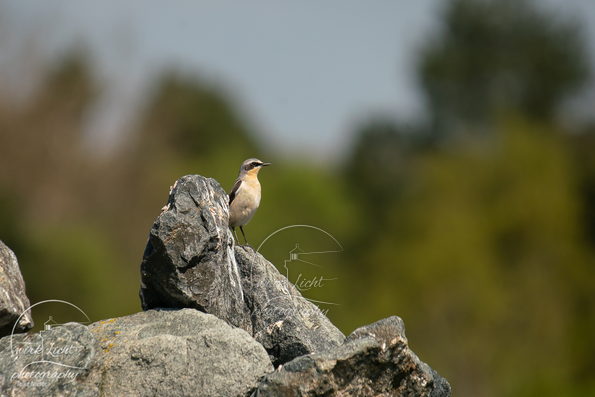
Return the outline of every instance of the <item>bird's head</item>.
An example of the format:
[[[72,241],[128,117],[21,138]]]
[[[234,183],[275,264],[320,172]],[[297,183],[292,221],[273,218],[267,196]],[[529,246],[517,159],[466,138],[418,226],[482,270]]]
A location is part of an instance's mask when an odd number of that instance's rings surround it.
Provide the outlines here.
[[[240,177],[244,175],[255,176],[257,175],[259,171],[262,167],[270,165],[270,163],[265,163],[255,158],[250,158],[243,162],[239,173]]]

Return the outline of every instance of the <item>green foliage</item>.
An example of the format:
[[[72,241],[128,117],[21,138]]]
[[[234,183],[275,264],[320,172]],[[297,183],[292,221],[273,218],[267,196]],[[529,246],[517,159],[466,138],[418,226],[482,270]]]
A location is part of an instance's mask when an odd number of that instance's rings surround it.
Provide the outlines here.
[[[447,3],[442,31],[423,49],[419,68],[420,80],[428,99],[435,125],[435,134],[452,134],[464,123],[474,122],[483,125],[499,110],[521,110],[524,114],[541,119],[551,119],[562,99],[586,82],[589,67],[580,25],[537,11],[525,0],[454,0]]]
[[[577,178],[579,182],[581,195],[585,216],[584,229],[592,246],[595,247],[595,156],[593,156],[593,149],[595,146],[595,124],[586,127],[584,133],[576,135],[568,135],[568,144],[572,147],[577,167]]]
[[[370,292],[372,317],[381,318],[396,312],[404,318],[410,335],[414,334],[413,349],[423,357],[432,357],[433,365],[467,395],[483,394],[486,389],[497,395],[515,395],[517,390],[526,390],[546,384],[549,391],[540,395],[559,395],[562,387],[572,379],[569,352],[575,335],[585,324],[573,323],[572,313],[580,302],[592,314],[595,302],[576,291],[592,291],[595,287],[595,273],[592,253],[581,238],[578,197],[570,155],[561,138],[547,127],[512,118],[498,125],[499,144],[488,153],[468,149],[455,153],[427,153],[418,164],[421,169],[418,185],[407,200],[387,210],[394,225],[399,224],[402,231],[384,230],[360,266],[374,271],[367,279],[376,286]],[[595,354],[595,343],[583,340],[582,348]],[[444,352],[440,358],[435,356],[436,351]]]
[[[138,288],[132,288],[138,281],[138,273],[130,271],[130,267],[122,266],[122,258],[114,251],[107,235],[99,229],[86,224],[73,225],[48,225],[46,230],[35,230],[26,237],[31,249],[20,258],[21,269],[27,284],[28,296],[33,303],[51,299],[58,299],[73,303],[82,309],[94,321],[133,313],[140,310],[140,303],[138,299]],[[71,321],[72,308],[64,305],[42,305],[34,309],[34,320],[46,319],[51,315],[59,322]],[[43,329],[43,324],[36,320],[36,330]]]
[[[397,313],[405,319],[412,348],[452,383],[454,394],[466,396],[479,395],[592,395],[595,369],[595,320],[595,260],[592,213],[595,167],[592,154],[595,147],[592,135],[567,137],[555,125],[556,109],[564,98],[586,81],[588,66],[579,27],[538,12],[524,2],[453,0],[446,7],[444,31],[422,52],[419,74],[429,101],[432,126],[428,134],[440,145],[418,145],[394,123],[374,120],[359,129],[352,153],[343,172],[352,189],[362,187],[355,196],[363,220],[361,231],[347,246],[357,247],[356,254],[347,258],[351,284],[342,297],[358,314],[336,322],[345,330]]]
[[[206,86],[196,79],[192,79],[173,74],[166,74],[160,80],[153,99],[145,111],[141,128],[138,150],[141,157],[147,164],[159,159],[176,163],[183,163],[184,167],[192,166],[215,172],[224,162],[222,157],[232,159],[252,156],[256,157],[257,149],[253,141],[253,135],[225,95],[218,88]],[[160,155],[157,159],[153,158],[154,153]],[[233,168],[240,168],[231,161]],[[221,173],[220,177],[224,177],[226,173]]]
[[[386,219],[382,209],[396,201],[404,188],[405,181],[412,170],[408,166],[410,162],[410,144],[396,126],[392,122],[377,120],[364,125],[359,129],[357,138],[344,171],[345,177],[355,198],[362,202],[375,202],[375,206],[369,206],[369,215],[363,220],[374,224],[381,223]]]

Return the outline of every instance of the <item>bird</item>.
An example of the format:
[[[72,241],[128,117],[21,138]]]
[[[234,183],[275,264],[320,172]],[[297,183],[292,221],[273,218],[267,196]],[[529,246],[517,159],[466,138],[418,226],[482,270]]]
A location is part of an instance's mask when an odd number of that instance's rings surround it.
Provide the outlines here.
[[[247,246],[250,246],[247,240],[242,227],[248,224],[254,215],[260,204],[261,196],[261,186],[257,176],[261,168],[270,165],[255,158],[251,158],[244,161],[241,166],[238,177],[229,195],[229,207],[230,211],[229,222],[229,227],[232,229],[239,246],[240,242],[235,227],[239,226]]]

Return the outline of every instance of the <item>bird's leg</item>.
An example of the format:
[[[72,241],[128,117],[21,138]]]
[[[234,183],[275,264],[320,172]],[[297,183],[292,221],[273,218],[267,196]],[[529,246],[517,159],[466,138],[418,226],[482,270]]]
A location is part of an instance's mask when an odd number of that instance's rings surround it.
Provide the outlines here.
[[[240,245],[238,235],[237,237],[237,232],[235,231],[235,227],[232,227],[232,230],[235,236],[236,242],[237,240],[237,244],[238,246]]]
[[[242,226],[240,226],[240,229],[244,237],[246,244],[246,245],[251,247],[252,246],[248,243],[244,232]]]

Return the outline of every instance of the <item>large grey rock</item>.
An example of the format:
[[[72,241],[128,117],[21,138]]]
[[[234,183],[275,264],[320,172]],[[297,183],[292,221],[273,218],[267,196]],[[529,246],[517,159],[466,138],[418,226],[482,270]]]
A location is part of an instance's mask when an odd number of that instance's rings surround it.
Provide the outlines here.
[[[294,285],[287,280],[271,263],[253,249],[249,247],[235,247],[235,253],[242,280],[245,299],[251,314],[253,337],[265,347],[274,365],[278,366],[302,355],[324,351],[341,345],[345,339],[341,331],[334,326],[318,307],[303,297]]]
[[[358,329],[348,337],[343,345],[330,351],[303,356],[295,359],[269,375],[262,381],[253,397],[278,396],[282,395],[303,396],[411,396],[446,397],[450,396],[450,384],[424,363],[409,349],[402,320],[394,316]]]
[[[315,305],[303,298],[297,289],[267,261],[251,247],[236,247],[228,223],[229,212],[227,195],[215,180],[196,175],[189,175],[178,180],[171,191],[168,203],[152,226],[141,268],[141,287],[140,294],[143,309],[191,307],[212,314],[232,325],[245,329],[266,348],[275,366],[299,356],[338,346],[343,342],[344,336]]]
[[[232,325],[251,331],[250,318],[246,310],[240,277],[232,248],[233,239],[228,226],[229,211],[227,194],[215,180],[197,175],[188,175],[179,179],[171,190],[168,203],[152,226],[141,266],[141,285],[140,294],[143,310],[158,308],[194,308],[214,315]]]
[[[33,327],[34,323],[30,311],[28,311],[21,317],[20,317],[30,305],[30,301],[26,295],[25,283],[20,270],[15,254],[0,240],[0,337],[11,334],[16,321],[18,321],[14,330],[17,333],[25,332]]]
[[[231,325],[245,329],[254,337],[251,341],[266,349],[268,372],[271,361],[279,370],[267,375],[258,387],[257,396],[289,395],[304,396],[330,395],[450,396],[449,384],[409,350],[402,321],[397,317],[392,317],[354,331],[347,339],[314,304],[303,298],[297,289],[269,262],[250,247],[236,247],[227,224],[229,213],[226,194],[214,180],[193,175],[181,178],[171,191],[168,203],[152,227],[141,267],[141,299],[144,310],[159,307],[191,307],[216,316]],[[127,347],[127,340],[120,343],[116,362],[105,368],[102,387],[120,393],[139,389],[133,380],[142,375],[142,395],[159,394],[162,386],[175,391],[176,395],[185,395],[192,387],[186,387],[190,379],[181,383],[173,380],[181,376],[175,358],[188,351],[188,342],[172,341],[169,333],[152,331],[150,347],[139,337],[135,339],[136,330],[127,338],[134,341],[134,347]],[[110,335],[126,327],[126,323],[117,324],[103,337],[104,349],[111,350]],[[212,385],[226,382],[226,377],[208,372],[207,378],[217,379]],[[245,354],[234,355],[223,349],[216,353],[239,361]],[[218,389],[209,391],[214,395],[231,395]],[[228,374],[235,380],[240,375]]]
[[[85,397],[136,396],[250,396],[266,373],[274,371],[265,349],[246,332],[230,325],[214,316],[192,309],[170,310],[152,310],[128,316],[101,321],[87,326],[71,323],[34,334],[8,336],[0,339],[0,395],[21,396],[80,396]]]
[[[69,323],[36,334],[18,334],[4,337],[0,341],[0,395],[40,397],[68,395],[84,397],[92,397],[99,396],[100,392],[101,370],[101,355],[98,342],[88,327],[77,323]]]
[[[212,315],[192,309],[176,310],[154,310],[92,324],[90,328],[100,342],[103,358],[101,396],[243,396],[250,395],[262,377],[273,368],[263,347],[252,339],[245,331],[231,326]]]

